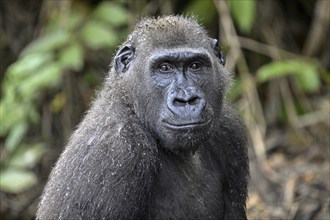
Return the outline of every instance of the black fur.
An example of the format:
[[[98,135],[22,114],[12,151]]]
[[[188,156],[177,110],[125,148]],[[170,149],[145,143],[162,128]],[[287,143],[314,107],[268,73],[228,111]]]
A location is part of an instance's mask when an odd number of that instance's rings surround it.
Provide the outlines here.
[[[178,16],[166,16],[155,19],[148,18],[141,20],[136,26],[133,32],[119,49],[103,87],[84,119],[75,131],[52,172],[42,197],[37,214],[37,219],[47,220],[58,219],[126,219],[223,219],[227,220],[246,219],[245,206],[247,195],[248,162],[245,132],[242,124],[231,108],[223,101],[226,89],[231,79],[223,65],[225,60],[216,43],[208,37],[205,31],[195,20]]]

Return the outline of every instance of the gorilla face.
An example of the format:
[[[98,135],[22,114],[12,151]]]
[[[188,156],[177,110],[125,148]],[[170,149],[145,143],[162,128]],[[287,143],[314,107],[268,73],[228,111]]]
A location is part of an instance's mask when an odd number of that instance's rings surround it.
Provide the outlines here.
[[[221,62],[214,61],[214,55],[204,48],[178,47],[171,49],[155,49],[142,59],[138,60],[134,60],[135,54],[135,49],[131,46],[124,47],[121,55],[117,56],[123,66],[124,70],[132,65],[132,74],[127,73],[127,82],[135,82],[129,86],[133,91],[133,98],[135,105],[135,110],[137,115],[150,131],[155,134],[163,148],[173,151],[192,151],[196,150],[200,143],[210,135],[210,131],[214,122],[214,115],[220,111],[222,103],[223,93],[222,83],[218,81],[222,74],[217,74]]]
[[[211,126],[214,112],[213,107],[205,95],[208,93],[208,86],[213,77],[213,69],[210,56],[207,51],[183,48],[185,49],[162,50],[154,53],[149,59],[149,69],[151,80],[151,85],[154,91],[158,91],[159,96],[156,102],[158,104],[154,126],[156,132],[165,147],[172,150],[191,150],[190,147],[197,147],[199,141],[203,140],[207,136]]]

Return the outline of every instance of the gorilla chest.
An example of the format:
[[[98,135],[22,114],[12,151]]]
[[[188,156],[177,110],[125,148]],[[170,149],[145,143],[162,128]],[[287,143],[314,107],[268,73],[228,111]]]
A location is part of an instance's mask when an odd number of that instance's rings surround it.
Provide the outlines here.
[[[201,161],[193,159],[184,163],[170,162],[166,162],[161,167],[157,177],[157,180],[154,186],[148,208],[148,219],[217,219],[222,218],[223,208],[223,202],[221,178],[221,174],[211,169],[207,169],[208,165]]]

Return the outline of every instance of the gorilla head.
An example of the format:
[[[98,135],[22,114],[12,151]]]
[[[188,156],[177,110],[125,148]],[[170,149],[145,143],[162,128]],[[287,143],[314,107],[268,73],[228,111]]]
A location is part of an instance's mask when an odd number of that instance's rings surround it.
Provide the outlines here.
[[[151,132],[155,134],[161,143],[162,147],[168,150],[178,152],[188,152],[195,151],[201,142],[207,139],[215,121],[215,115],[219,115],[222,107],[222,102],[229,76],[223,67],[224,59],[217,46],[217,41],[208,37],[204,30],[192,19],[171,16],[161,19],[145,19],[138,23],[135,29],[117,53],[114,64],[115,72],[123,77],[131,92],[135,111],[141,121]]]

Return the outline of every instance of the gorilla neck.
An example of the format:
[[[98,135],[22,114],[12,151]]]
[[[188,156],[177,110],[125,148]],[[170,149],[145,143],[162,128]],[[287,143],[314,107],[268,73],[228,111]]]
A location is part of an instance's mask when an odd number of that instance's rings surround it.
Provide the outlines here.
[[[179,159],[186,159],[194,155],[195,155],[195,153],[203,148],[207,147],[208,144],[206,142],[207,140],[204,135],[203,137],[197,138],[197,136],[193,136],[192,138],[179,138],[177,139],[173,138],[164,142],[162,141],[159,143],[161,151],[166,155],[172,157],[176,157]]]

